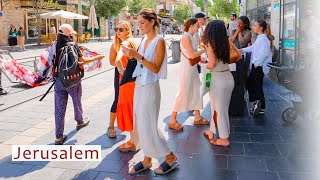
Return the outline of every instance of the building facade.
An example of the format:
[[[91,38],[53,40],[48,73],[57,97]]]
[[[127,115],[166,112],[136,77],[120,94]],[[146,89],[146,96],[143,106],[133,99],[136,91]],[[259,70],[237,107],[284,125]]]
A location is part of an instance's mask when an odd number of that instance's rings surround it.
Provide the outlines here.
[[[48,35],[50,27],[53,26],[57,29],[60,22],[61,23],[68,23],[72,25],[77,32],[83,33],[88,32],[92,34],[91,29],[87,29],[88,20],[82,20],[82,23],[78,23],[78,20],[62,20],[61,22],[57,19],[40,19],[41,23],[40,33],[37,29],[37,24],[36,11],[34,7],[33,0],[21,0],[1,1],[2,2],[0,8],[0,46],[4,46],[8,45],[8,34],[11,26],[15,26],[17,30],[21,27],[23,27],[25,31],[26,39],[26,43],[35,43],[37,40],[38,34],[41,33],[41,35]],[[61,1],[53,0],[43,0],[40,6],[40,14],[50,12],[61,10],[69,11],[70,12],[79,13],[78,1],[72,0]],[[99,29],[95,29],[95,34],[104,37],[106,36],[106,21],[102,18],[98,17]],[[89,16],[90,8],[90,4],[85,0],[81,0],[82,2],[81,14]],[[78,29],[81,28],[81,30]]]
[[[274,44],[279,50],[279,62],[287,66],[291,66],[298,67],[303,66],[305,55],[304,51],[307,47],[310,42],[306,41],[308,34],[313,32],[307,33],[307,32],[312,29],[311,27],[318,24],[315,17],[317,17],[316,5],[317,1],[313,0],[246,0],[241,0],[241,13],[239,13],[243,15],[247,15],[251,22],[252,23],[259,19],[264,19],[271,27],[271,31],[275,38]]]

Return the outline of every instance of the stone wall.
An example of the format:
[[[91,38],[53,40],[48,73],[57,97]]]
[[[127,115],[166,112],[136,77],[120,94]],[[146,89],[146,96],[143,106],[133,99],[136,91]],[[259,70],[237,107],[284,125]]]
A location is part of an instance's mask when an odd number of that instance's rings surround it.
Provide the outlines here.
[[[7,46],[8,44],[8,35],[11,25],[15,26],[18,32],[20,26],[24,27],[25,28],[24,24],[24,20],[25,12],[20,6],[20,0],[13,0],[9,1],[3,2],[2,16],[0,16],[0,46]]]

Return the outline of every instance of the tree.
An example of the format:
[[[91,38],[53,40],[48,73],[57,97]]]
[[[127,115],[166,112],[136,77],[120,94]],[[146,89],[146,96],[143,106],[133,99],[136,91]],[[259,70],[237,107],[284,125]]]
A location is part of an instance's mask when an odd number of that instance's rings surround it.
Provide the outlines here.
[[[201,11],[204,11],[204,0],[195,0],[193,1],[196,5],[196,6],[201,8]],[[212,5],[211,1],[208,1],[208,7],[210,8]]]
[[[138,14],[141,9],[146,8],[153,8],[155,11],[156,4],[157,6],[157,2],[154,0],[132,0],[129,4],[129,11],[130,15],[135,16]]]
[[[231,13],[236,13],[240,11],[240,8],[237,0],[232,0],[231,4],[229,0],[214,0],[213,3],[214,4],[210,7],[209,8],[210,13],[220,19],[225,18],[229,18]]]
[[[117,16],[126,5],[127,0],[95,0],[94,4],[97,16],[103,17],[108,20],[108,27],[110,27],[110,23],[112,16]],[[108,38],[111,39],[110,30],[110,28],[108,28]]]
[[[184,4],[185,5],[180,5],[176,6],[173,12],[173,17],[180,23],[178,24],[183,24],[186,19],[190,17],[190,7],[188,5]]]
[[[32,3],[32,4],[35,14],[37,21],[37,30],[38,34],[37,43],[38,47],[41,43],[41,21],[40,17],[41,11],[43,7],[43,0],[33,0]]]

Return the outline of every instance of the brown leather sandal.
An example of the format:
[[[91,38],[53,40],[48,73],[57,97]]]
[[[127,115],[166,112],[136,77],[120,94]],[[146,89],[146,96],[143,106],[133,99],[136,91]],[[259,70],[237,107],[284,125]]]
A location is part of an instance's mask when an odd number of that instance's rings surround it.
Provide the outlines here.
[[[129,141],[119,146],[118,150],[121,152],[125,152],[123,153],[130,152],[135,152],[136,150],[136,148],[134,144]]]
[[[117,136],[115,129],[114,131],[114,126],[109,126],[106,133],[109,138],[116,138]]]
[[[170,121],[168,125],[169,129],[171,129],[175,131],[182,131],[183,129],[183,127],[179,122],[175,121],[174,123],[170,123]]]
[[[206,119],[202,117],[201,116],[200,120],[194,120],[194,125],[209,125],[210,123],[211,122]]]

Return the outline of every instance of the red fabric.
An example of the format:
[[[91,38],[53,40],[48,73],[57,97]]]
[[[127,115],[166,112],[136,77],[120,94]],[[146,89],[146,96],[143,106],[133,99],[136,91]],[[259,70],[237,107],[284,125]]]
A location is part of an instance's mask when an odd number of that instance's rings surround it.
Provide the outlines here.
[[[129,82],[119,87],[119,94],[117,108],[117,120],[118,128],[122,131],[132,131],[133,129],[133,104],[134,94],[135,82]],[[129,58],[125,57],[124,56],[121,60],[123,67],[126,68],[128,61]],[[120,76],[119,80],[120,82],[122,78],[122,74],[121,73]]]
[[[23,66],[17,63],[16,60],[4,59],[0,59],[0,65],[3,67],[1,68],[7,72],[7,73],[12,75],[19,80],[23,84],[33,87],[41,86],[46,84],[50,81],[44,80],[43,82],[35,84],[34,82],[38,79],[38,77],[35,72],[33,72],[27,69]],[[85,71],[92,71],[103,66],[101,60],[98,60],[85,65]],[[84,57],[93,57],[99,55],[99,53],[92,51],[89,50],[85,48],[81,48],[81,52],[83,53]],[[41,62],[44,66],[48,66],[49,65],[47,57],[48,59],[48,54],[49,52],[47,48],[44,53],[40,56],[40,60]]]

